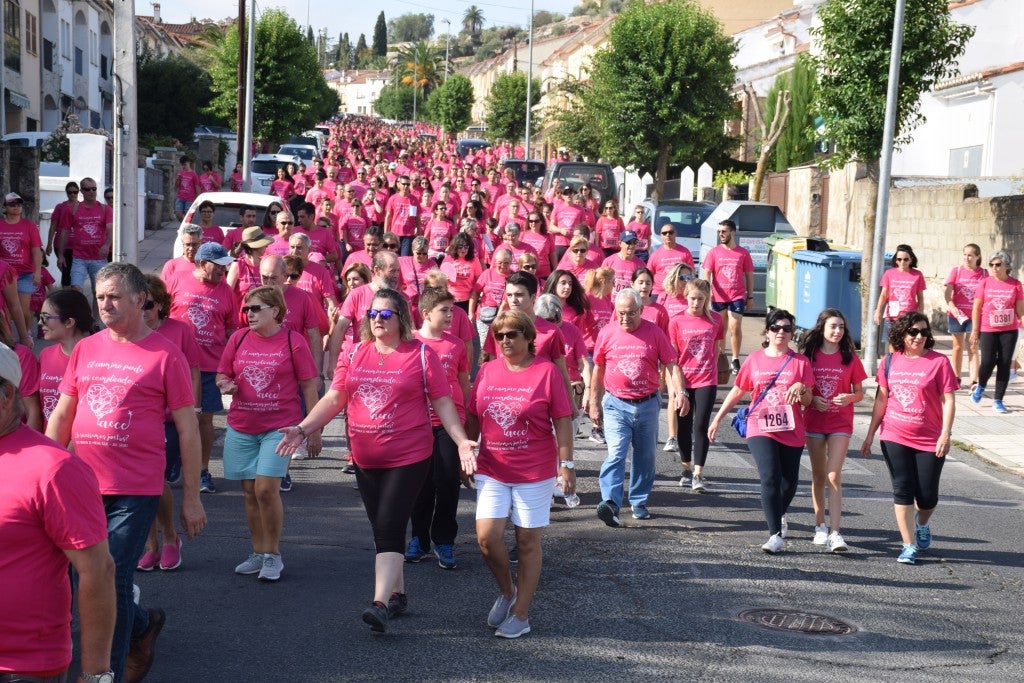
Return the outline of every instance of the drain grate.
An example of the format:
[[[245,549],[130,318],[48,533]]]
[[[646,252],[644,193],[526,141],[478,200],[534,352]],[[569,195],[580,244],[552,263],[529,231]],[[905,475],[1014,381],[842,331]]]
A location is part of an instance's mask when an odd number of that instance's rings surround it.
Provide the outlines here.
[[[794,610],[776,609],[754,609],[742,611],[738,616],[740,620],[765,628],[814,635],[846,635],[855,633],[858,629],[853,625],[831,616]]]

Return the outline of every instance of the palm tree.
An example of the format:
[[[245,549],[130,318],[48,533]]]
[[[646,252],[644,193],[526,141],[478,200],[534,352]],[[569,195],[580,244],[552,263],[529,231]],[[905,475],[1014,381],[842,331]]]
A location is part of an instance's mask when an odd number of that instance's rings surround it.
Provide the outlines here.
[[[432,89],[443,82],[443,56],[437,47],[426,41],[421,41],[404,46],[399,51],[397,57],[398,63],[397,72],[402,83],[420,88],[425,98]]]
[[[472,4],[465,12],[462,25],[464,30],[469,33],[474,44],[479,44],[479,37],[483,28],[484,20],[484,15],[481,9]]]

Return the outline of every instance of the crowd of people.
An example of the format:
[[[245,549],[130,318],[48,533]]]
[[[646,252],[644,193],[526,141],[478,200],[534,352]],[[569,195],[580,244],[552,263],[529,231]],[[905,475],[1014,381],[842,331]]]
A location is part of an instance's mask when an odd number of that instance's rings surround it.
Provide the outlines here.
[[[237,227],[213,225],[213,206],[199,206],[199,223],[180,230],[182,253],[150,277],[131,264],[106,263],[111,223],[90,178],[68,185],[69,201],[43,249],[36,226],[20,217],[21,197],[5,196],[6,236],[0,256],[5,346],[0,352],[0,519],[42,508],[32,532],[0,522],[0,544],[23,551],[0,562],[0,593],[21,595],[22,568],[53,582],[52,596],[29,610],[39,618],[0,624],[0,641],[19,644],[8,653],[0,647],[0,671],[57,677],[69,663],[67,563],[78,577],[83,681],[142,681],[167,615],[133,597],[133,573],[181,566],[183,539],[199,534],[207,522],[200,495],[219,491],[210,468],[217,416],[230,396],[223,454],[223,479],[240,482],[252,548],[233,571],[272,584],[284,575],[281,541],[291,460],[320,456],[325,425],[343,414],[349,463],[369,520],[376,552],[373,596],[360,618],[377,633],[409,609],[404,566],[434,555],[442,569],[456,569],[460,488],[475,489],[476,542],[498,590],[485,622],[502,638],[530,633],[529,611],[542,573],[541,543],[554,496],[576,494],[575,441],[587,438],[608,450],[599,472],[598,520],[617,528],[625,500],[634,520],[649,520],[663,399],[667,397],[665,450],[679,452],[681,487],[708,493],[709,446],[747,394],[750,404],[731,420],[746,442],[759,474],[769,554],[783,551],[804,447],[811,461],[815,543],[834,553],[850,550],[842,535],[842,472],[866,378],[844,312],[829,308],[794,346],[795,318],[779,308],[766,315],[761,347],[740,362],[741,322],[754,297],[753,263],[730,220],[719,225],[719,243],[697,267],[670,223],[659,227],[659,248],[639,206],[625,224],[615,197],[600,197],[590,186],[554,183],[545,193],[499,166],[514,151],[504,144],[458,157],[452,145],[364,119],[336,122],[326,153],[309,167],[285,168],[270,190],[278,197],[260,226],[254,207],[241,207]],[[875,315],[892,347],[879,368],[871,422],[861,452],[869,457],[877,433],[891,475],[901,563],[913,564],[929,544],[943,458],[948,451],[964,352],[968,353],[972,400],[978,403],[995,369],[995,409],[1001,413],[1024,302],[1005,251],[991,254],[986,278],[975,244],[946,281],[954,364],[936,351],[922,296],[924,282],[910,246],[899,245]],[[54,249],[70,280],[34,305],[44,253]],[[199,176],[184,162],[178,186],[221,187],[211,165]],[[36,358],[32,348],[37,332],[51,344]],[[510,552],[503,537],[510,517],[516,545]],[[171,484],[182,486],[178,526]],[[53,642],[32,642],[44,623]],[[719,386],[732,386],[715,412]]]

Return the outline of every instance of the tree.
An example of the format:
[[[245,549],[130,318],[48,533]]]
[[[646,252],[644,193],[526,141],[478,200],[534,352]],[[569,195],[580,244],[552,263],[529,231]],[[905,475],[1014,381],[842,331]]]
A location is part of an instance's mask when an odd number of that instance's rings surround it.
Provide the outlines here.
[[[783,171],[793,166],[811,162],[814,158],[814,117],[813,101],[816,78],[811,63],[805,54],[799,54],[792,70],[779,75],[766,97],[764,117],[770,121],[774,116],[778,92],[786,89],[790,94],[790,124],[786,126],[778,140],[771,158],[771,167],[776,171]]]
[[[213,82],[209,74],[183,57],[172,55],[158,60],[146,51],[137,58],[137,99],[139,130],[140,136],[154,136],[169,137],[184,141],[191,140],[195,126],[203,121],[202,111],[213,99]]]
[[[484,22],[484,12],[475,5],[471,5],[466,11],[464,15],[462,24],[463,28],[470,36],[474,44],[480,45],[480,34],[483,28]]]
[[[424,100],[435,87],[442,83],[444,71],[443,66],[443,56],[436,47],[425,41],[421,41],[406,46],[399,50],[397,57],[398,65],[395,74],[401,82],[419,88]]]
[[[383,56],[387,54],[388,41],[387,40],[387,23],[385,19],[385,15],[382,10],[378,15],[374,29],[372,51],[375,56]]]
[[[429,96],[428,104],[431,120],[439,124],[447,134],[452,134],[462,130],[470,123],[474,98],[474,92],[470,80],[461,74],[454,74]]]
[[[526,125],[526,110],[527,76],[524,72],[503,73],[496,78],[485,103],[486,111],[485,122],[488,128],[487,135],[491,140],[502,139],[516,141],[524,136]],[[540,80],[534,78],[531,91],[531,106],[536,106],[540,98]],[[538,117],[534,116],[531,123],[538,128],[540,124]]]
[[[668,0],[657,4],[630,3],[611,26],[608,46],[596,54],[593,60],[590,88],[585,91],[585,106],[592,110],[602,137],[602,156],[642,169],[655,169],[655,196],[662,196],[669,163],[700,158],[721,148],[724,140],[722,122],[735,116],[734,101],[729,91],[734,82],[734,69],[730,61],[736,49],[712,14],[690,0]]]
[[[430,39],[434,33],[434,15],[430,14],[407,13],[387,22],[389,43],[398,43],[416,41],[424,41]]]
[[[372,57],[371,51],[367,45],[365,34],[361,33],[354,50],[355,56],[355,61],[359,64]]]
[[[350,41],[348,33],[344,33],[339,36],[336,57],[336,68],[346,70],[352,68],[353,64],[353,48]]]
[[[302,32],[296,23],[282,10],[270,9],[263,12],[256,25],[254,84],[254,136],[267,141],[285,140],[293,133],[310,127],[337,112],[339,103],[336,93],[325,82],[318,63],[315,47],[304,40]],[[217,49],[211,73],[215,96],[206,111],[225,120],[235,120],[236,114],[238,41],[236,32],[228,31]]]
[[[791,98],[789,90],[781,89],[776,92],[774,104],[774,112],[772,118],[766,118],[761,103],[751,83],[747,83],[743,87],[755,117],[755,122],[761,134],[760,146],[756,169],[751,181],[749,196],[755,201],[759,201],[761,197],[761,188],[769,158],[772,154],[778,140],[789,123]]]
[[[313,30],[311,25],[307,26],[306,38],[307,42],[311,44],[311,45],[315,43],[315,39]]]
[[[408,85],[387,85],[380,92],[374,104],[375,111],[383,117],[400,121],[411,120],[413,112],[413,88]]]
[[[593,112],[586,104],[590,85],[571,77],[567,77],[557,87],[556,96],[564,101],[564,107],[555,107],[552,116],[553,128],[550,136],[556,142],[587,158],[595,159],[600,157],[602,141],[599,126]]]

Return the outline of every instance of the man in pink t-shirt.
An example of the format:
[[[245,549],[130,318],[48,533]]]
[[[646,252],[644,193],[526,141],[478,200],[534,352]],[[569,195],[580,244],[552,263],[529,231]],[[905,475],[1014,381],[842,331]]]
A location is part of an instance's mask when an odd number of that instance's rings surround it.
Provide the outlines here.
[[[712,284],[712,309],[717,313],[727,310],[733,373],[738,373],[740,365],[739,356],[742,337],[742,313],[751,307],[754,302],[753,262],[749,252],[737,243],[737,225],[731,220],[724,220],[719,224],[718,233],[720,243],[709,251],[702,264],[702,277]]]
[[[420,234],[420,219],[418,213],[418,203],[413,201],[410,192],[410,181],[409,176],[398,176],[397,183],[398,192],[388,199],[385,211],[384,224],[384,232],[392,232],[400,237],[400,255],[411,256],[412,252],[411,246],[413,238]]]
[[[635,255],[639,238],[634,231],[626,230],[620,232],[618,241],[619,251],[610,255],[602,261],[602,266],[612,268],[615,274],[615,282],[612,293],[613,295],[630,286],[633,274],[636,269],[646,267],[643,261]]]
[[[201,181],[200,177],[193,169],[191,160],[186,156],[180,156],[181,170],[177,173],[174,183],[176,193],[174,209],[176,218],[178,222],[182,221],[185,213],[198,195]]]
[[[323,341],[319,325],[319,315],[316,309],[318,305],[312,295],[292,285],[288,279],[284,259],[278,256],[265,256],[260,261],[260,277],[263,285],[277,287],[284,297],[287,310],[282,325],[300,334],[309,344],[319,374],[323,374]]]
[[[677,264],[681,262],[687,263],[691,269],[695,267],[692,254],[686,247],[676,243],[676,228],[671,222],[667,221],[660,226],[660,234],[664,245],[652,252],[647,261],[647,266],[654,275],[653,293],[656,298],[664,293],[663,283],[668,272]]]
[[[666,369],[669,387],[668,411],[685,413],[689,408],[676,360],[676,353],[667,335],[655,324],[642,319],[643,304],[639,292],[627,287],[615,296],[615,321],[603,328],[598,335],[593,353],[594,367],[591,379],[590,416],[595,425],[602,425],[609,453],[598,474],[603,501],[597,506],[597,515],[608,526],[620,526],[619,513],[622,502],[625,465],[631,443],[633,450],[628,497],[636,520],[650,519],[647,500],[654,482],[660,403],[659,385],[661,368]]]
[[[116,607],[114,596],[113,563],[108,549],[105,513],[95,475],[83,461],[20,422],[25,409],[19,391],[22,373],[17,353],[0,344],[0,521],[0,599],[5,615],[0,621],[0,671],[14,680],[41,680],[64,673],[71,663],[71,587],[68,578],[69,561],[78,574],[81,642],[80,670],[88,674],[101,674],[110,670],[109,644],[114,630]]]
[[[152,663],[154,642],[165,622],[166,615],[159,608],[142,609],[132,600],[132,579],[163,491],[166,460],[164,417],[169,410],[180,441],[183,477],[182,522],[190,539],[204,528],[207,519],[199,498],[200,443],[189,364],[182,351],[162,335],[152,332],[143,320],[142,311],[148,297],[148,282],[135,265],[117,262],[104,267],[97,275],[96,296],[102,322],[107,328],[77,343],[70,357],[67,372],[60,385],[60,397],[47,425],[47,436],[62,445],[74,442],[76,454],[92,468],[104,497],[110,551],[116,566],[117,619],[109,662],[117,680],[142,680]]]
[[[195,253],[204,241],[201,226],[189,224],[181,228],[180,241],[182,248],[182,255],[167,261],[161,269],[161,278],[169,291],[173,291],[178,277],[191,277],[195,269]]]
[[[111,243],[113,223],[113,209],[97,200],[98,185],[93,178],[82,178],[80,186],[84,199],[78,206],[73,216],[71,230],[60,233],[58,248],[58,266],[64,267],[63,254],[70,238],[72,246],[71,285],[82,291],[86,278],[90,277],[94,290],[96,282],[96,275],[101,268],[106,265]]]

